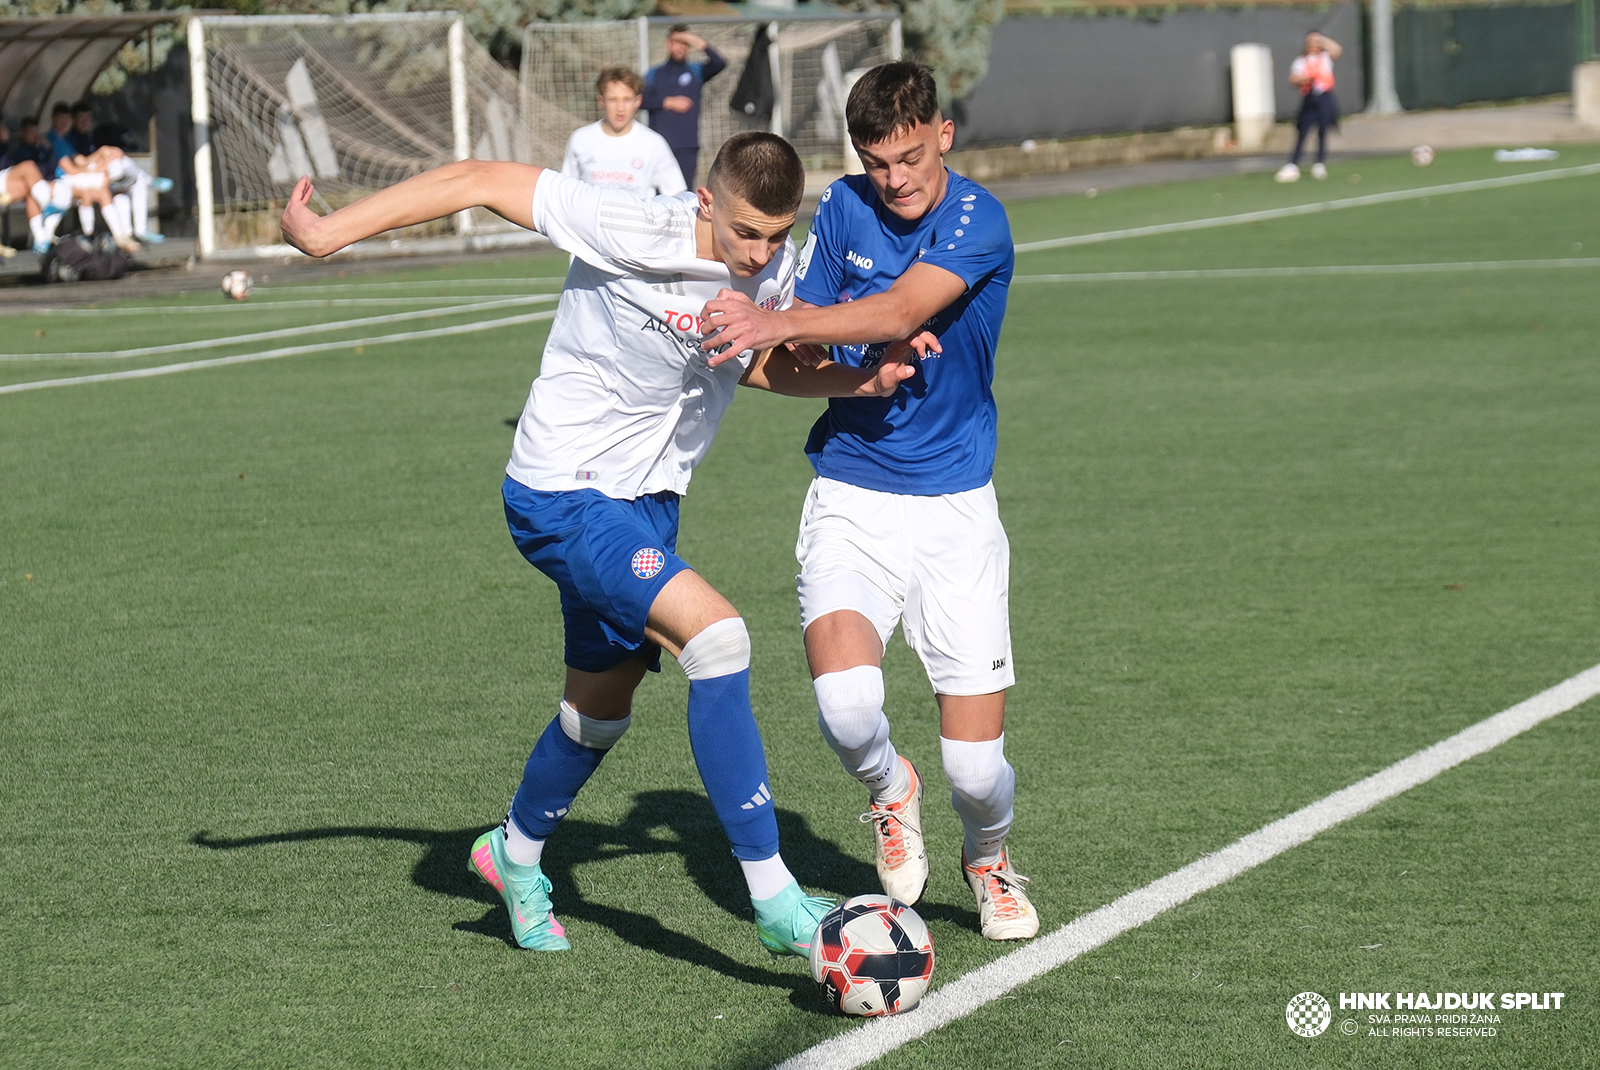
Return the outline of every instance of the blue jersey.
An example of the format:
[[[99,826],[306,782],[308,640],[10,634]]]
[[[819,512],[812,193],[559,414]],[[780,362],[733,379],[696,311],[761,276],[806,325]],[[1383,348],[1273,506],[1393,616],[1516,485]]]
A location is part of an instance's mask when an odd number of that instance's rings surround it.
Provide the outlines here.
[[[1001,204],[977,183],[950,171],[941,202],[917,222],[906,222],[885,209],[865,175],[847,176],[831,184],[819,204],[799,263],[796,297],[822,307],[884,292],[915,263],[927,262],[957,275],[968,287],[963,295],[924,324],[940,339],[943,353],[917,363],[917,372],[890,398],[833,398],[811,431],[806,450],[817,474],[871,490],[918,495],[958,493],[984,486],[991,480],[997,440],[997,416],[992,390],[995,354],[1014,264],[1014,250],[1007,218]],[[851,366],[872,367],[881,359],[886,344],[834,346],[833,359]]]

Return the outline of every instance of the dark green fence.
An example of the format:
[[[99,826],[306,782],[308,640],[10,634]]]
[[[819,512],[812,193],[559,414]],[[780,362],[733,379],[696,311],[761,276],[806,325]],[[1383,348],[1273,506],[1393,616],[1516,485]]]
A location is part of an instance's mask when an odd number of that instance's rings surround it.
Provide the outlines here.
[[[1580,12],[1573,2],[1501,4],[1452,8],[1402,7],[1396,10],[1394,32],[1397,91],[1404,109],[1450,107],[1466,103],[1551,95],[1570,91],[1574,57],[1578,54]],[[1579,0],[1587,5],[1590,18],[1587,34],[1593,45],[1593,0]]]

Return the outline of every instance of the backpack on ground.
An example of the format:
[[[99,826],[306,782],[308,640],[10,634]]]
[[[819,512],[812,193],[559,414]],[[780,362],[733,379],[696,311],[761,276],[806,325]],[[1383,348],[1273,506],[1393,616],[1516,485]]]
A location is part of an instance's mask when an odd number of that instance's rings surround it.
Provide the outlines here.
[[[93,234],[85,235],[77,225],[77,213],[70,210],[62,228],[66,233],[60,233],[50,251],[43,257],[41,267],[45,281],[52,282],[100,281],[119,279],[128,269],[129,258],[116,244],[96,214],[97,225]]]

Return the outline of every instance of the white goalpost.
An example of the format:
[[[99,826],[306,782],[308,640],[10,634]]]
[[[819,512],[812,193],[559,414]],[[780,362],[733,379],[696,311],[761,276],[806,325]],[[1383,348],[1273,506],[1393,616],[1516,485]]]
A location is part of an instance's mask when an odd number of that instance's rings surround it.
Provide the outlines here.
[[[314,178],[320,209],[326,211],[433,167],[467,158],[532,162],[538,152],[522,119],[517,77],[500,67],[466,31],[459,15],[445,12],[330,16],[198,16],[188,22],[198,223],[197,254],[203,258],[282,256],[295,252],[282,242],[276,221],[295,182],[304,173]],[[352,252],[407,253],[485,248],[538,241],[534,235],[477,209],[448,220],[392,232],[353,247]]]
[[[626,22],[534,24],[525,29],[521,78],[497,65],[452,12],[350,15],[195,16],[188,23],[199,258],[222,259],[296,255],[282,240],[277,221],[293,185],[303,173],[315,179],[319,210],[327,211],[435,166],[469,157],[559,166],[571,131],[595,119],[593,79],[606,65],[645,69],[664,58],[668,27],[682,20],[726,57],[729,69],[706,84],[702,100],[700,179],[723,141],[742,129],[767,128],[793,141],[808,169],[808,186],[819,187],[854,163],[844,126],[844,98],[858,71],[900,56],[900,21],[894,14],[774,13],[686,19],[651,17]],[[361,242],[347,252],[382,254],[456,251],[528,244],[541,239],[480,209]],[[729,105],[755,46],[764,41],[769,107],[736,113]]]
[[[702,182],[713,156],[727,138],[742,130],[767,128],[794,143],[808,171],[808,188],[827,182],[854,163],[845,130],[844,105],[848,88],[863,69],[901,57],[901,22],[894,13],[862,14],[773,10],[757,14],[677,18],[657,16],[622,22],[534,23],[524,30],[522,71],[523,105],[531,140],[558,159],[574,129],[599,118],[594,99],[594,81],[602,67],[625,66],[643,73],[666,58],[665,42],[671,26],[681,23],[706,40],[728,61],[728,68],[704,86],[700,115],[701,150],[696,180]],[[771,110],[735,110],[729,105],[759,40],[766,43],[766,76],[771,89]]]

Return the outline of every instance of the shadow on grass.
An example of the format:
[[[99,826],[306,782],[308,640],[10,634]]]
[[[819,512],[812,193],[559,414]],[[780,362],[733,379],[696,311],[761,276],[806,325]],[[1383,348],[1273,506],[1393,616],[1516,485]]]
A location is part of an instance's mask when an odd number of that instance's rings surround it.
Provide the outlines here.
[[[686,934],[675,932],[651,916],[589,900],[573,870],[580,865],[626,855],[680,855],[688,874],[702,893],[733,916],[754,921],[744,882],[707,798],[695,792],[671,790],[639,793],[626,817],[616,826],[569,818],[563,822],[544,861],[558,915],[601,925],[636,947],[718,972],[742,982],[791,990],[791,1003],[800,1008],[826,1014],[826,1005],[808,974],[762,968],[742,963]],[[411,842],[424,849],[411,875],[415,884],[429,891],[481,903],[490,907],[478,920],[457,922],[455,928],[512,942],[506,912],[497,894],[466,869],[472,841],[486,829],[482,826],[446,830],[381,826],[337,826],[231,838],[200,831],[190,839],[195,846],[217,851],[346,838]],[[781,808],[777,812],[784,858],[804,883],[842,897],[878,891],[875,869],[815,835],[804,817]],[[918,908],[924,915],[974,925],[973,911],[925,903]]]

